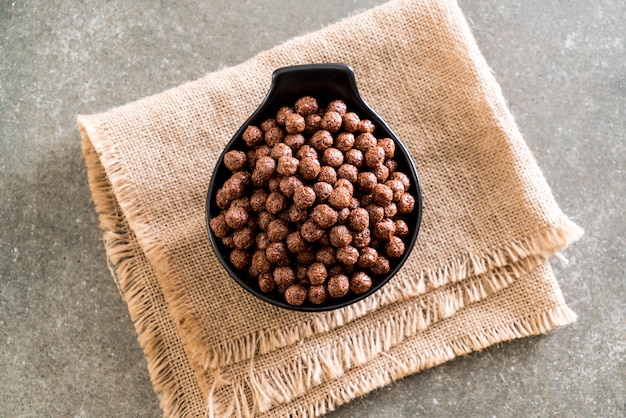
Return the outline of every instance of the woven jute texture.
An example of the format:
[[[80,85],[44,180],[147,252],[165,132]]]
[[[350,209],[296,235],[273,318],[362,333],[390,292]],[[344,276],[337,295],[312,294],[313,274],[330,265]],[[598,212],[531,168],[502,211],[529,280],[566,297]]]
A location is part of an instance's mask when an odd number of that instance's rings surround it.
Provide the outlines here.
[[[91,191],[101,223],[109,265],[133,320],[165,416],[316,416],[403,376],[502,341],[543,333],[574,320],[576,315],[566,307],[546,259],[582,235],[582,231],[563,215],[520,133],[455,1],[412,0],[390,2],[311,34],[288,41],[237,66],[212,73],[198,80],[101,114],[78,117]],[[346,308],[322,313],[299,313],[276,308],[256,299],[235,284],[218,262],[206,232],[204,208],[207,189],[217,158],[233,134],[261,102],[268,90],[273,70],[288,65],[339,61],[354,67],[360,93],[406,144],[422,180],[424,203],[423,221],[418,240],[402,270],[376,294]]]

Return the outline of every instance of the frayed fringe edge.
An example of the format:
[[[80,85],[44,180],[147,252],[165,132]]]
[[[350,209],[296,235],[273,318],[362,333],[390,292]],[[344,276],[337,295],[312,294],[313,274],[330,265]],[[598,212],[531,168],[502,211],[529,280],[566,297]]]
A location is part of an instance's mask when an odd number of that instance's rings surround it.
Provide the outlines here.
[[[209,399],[215,399],[219,390],[222,399],[231,399],[230,404],[223,404],[221,410],[216,409],[214,405],[210,405],[210,411],[215,415],[253,416],[259,412],[265,412],[275,406],[289,402],[316,386],[339,377],[351,369],[365,364],[378,355],[383,354],[438,321],[452,316],[460,309],[472,303],[484,299],[511,284],[518,277],[511,265],[485,274],[472,277],[458,284],[450,284],[445,288],[423,295],[392,314],[387,315],[374,326],[358,332],[347,333],[319,348],[313,353],[304,353],[277,368],[255,371],[252,360],[249,366],[251,370],[234,384],[215,385],[209,393]],[[543,260],[537,256],[524,260],[525,267],[531,270],[539,265]],[[224,382],[228,382],[228,377],[222,377]]]
[[[293,418],[300,418],[317,417],[332,411],[337,407],[351,401],[372,391],[405,377],[439,365],[460,356],[484,349],[498,343],[545,333],[559,326],[568,325],[577,319],[576,314],[566,306],[559,306],[549,310],[529,316],[509,324],[487,329],[477,335],[467,335],[454,340],[446,344],[426,351],[414,352],[413,356],[402,362],[382,351],[378,357],[386,357],[386,367],[372,367],[350,376],[340,388],[331,390],[323,394],[312,402],[293,402],[289,405],[282,405],[274,410],[267,411],[273,415],[289,416]]]
[[[470,254],[448,263],[435,270],[423,271],[411,276],[406,266],[400,273],[403,277],[403,283],[396,285],[390,284],[381,289],[377,294],[360,302],[338,310],[324,313],[312,319],[303,321],[289,328],[263,330],[239,339],[235,339],[214,347],[197,347],[197,360],[204,369],[212,370],[252,358],[257,354],[263,354],[290,345],[319,333],[327,332],[386,305],[424,294],[428,291],[500,268],[511,266],[513,274],[518,276],[529,271],[534,265],[525,265],[525,260],[538,256],[547,258],[576,240],[583,234],[583,230],[563,215],[556,224],[545,227],[534,236],[514,241],[505,246],[478,254]],[[195,327],[188,323],[191,333]]]
[[[142,272],[135,255],[142,250],[132,245],[125,220],[119,209],[106,174],[97,154],[89,138],[91,134],[80,116],[77,123],[82,137],[82,149],[88,174],[88,182],[99,219],[107,256],[107,262],[122,298],[126,302],[138,336],[138,341],[144,352],[152,385],[159,398],[159,404],[165,416],[189,416],[191,407],[187,404],[186,395],[182,390],[169,360],[166,346],[154,316],[152,304],[141,280]],[[107,134],[102,127],[97,127],[101,136]]]

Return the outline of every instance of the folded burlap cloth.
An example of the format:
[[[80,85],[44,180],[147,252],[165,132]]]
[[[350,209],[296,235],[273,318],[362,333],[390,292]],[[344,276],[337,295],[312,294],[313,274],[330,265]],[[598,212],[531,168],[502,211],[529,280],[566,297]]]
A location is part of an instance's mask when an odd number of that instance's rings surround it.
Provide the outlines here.
[[[393,1],[306,36],[296,38],[238,65],[151,97],[96,115],[78,117],[90,186],[101,223],[109,264],[133,319],[164,414],[175,416],[316,416],[394,380],[502,341],[543,333],[574,320],[576,315],[567,308],[546,259],[579,237],[583,232],[563,215],[525,143],[455,1],[448,0]],[[401,271],[379,292],[352,306],[324,313],[297,313],[270,306],[247,293],[223,270],[209,242],[205,222],[205,198],[213,168],[225,144],[260,103],[270,87],[272,71],[285,65],[337,61],[353,66],[361,94],[406,144],[421,177],[424,201],[423,222],[416,246]]]

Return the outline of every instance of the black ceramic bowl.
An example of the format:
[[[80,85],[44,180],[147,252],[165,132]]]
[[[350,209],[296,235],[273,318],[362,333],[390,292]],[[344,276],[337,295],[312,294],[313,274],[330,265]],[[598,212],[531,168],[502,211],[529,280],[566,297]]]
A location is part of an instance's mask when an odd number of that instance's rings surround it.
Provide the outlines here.
[[[309,312],[330,310],[340,308],[364,299],[378,290],[389,281],[406,261],[415,243],[420,225],[422,212],[422,198],[420,184],[415,167],[407,149],[377,113],[368,106],[360,96],[357,88],[353,70],[350,66],[342,64],[310,64],[280,68],[273,73],[272,84],[266,97],[257,109],[239,129],[228,143],[218,161],[209,185],[206,203],[206,222],[211,243],[220,261],[226,270],[235,281],[250,293],[266,302],[286,309]],[[247,272],[234,269],[229,260],[230,250],[215,236],[209,225],[210,220],[219,214],[220,210],[215,201],[216,192],[230,176],[230,172],[223,164],[224,154],[232,149],[245,150],[246,146],[241,136],[249,125],[259,125],[262,121],[275,116],[278,109],[284,106],[293,106],[296,100],[307,95],[315,97],[322,106],[333,100],[340,99],[346,103],[349,111],[355,112],[362,119],[370,119],[375,126],[374,135],[379,138],[386,137],[392,138],[396,144],[395,158],[401,171],[405,173],[411,181],[411,187],[408,192],[415,197],[415,207],[413,212],[403,218],[409,226],[409,234],[404,240],[406,250],[402,257],[390,260],[390,272],[383,276],[373,276],[373,286],[366,292],[357,296],[350,291],[345,297],[338,299],[328,298],[324,304],[314,305],[306,301],[302,306],[293,306],[286,303],[281,295],[277,293],[266,294],[260,291],[254,280],[248,277]]]

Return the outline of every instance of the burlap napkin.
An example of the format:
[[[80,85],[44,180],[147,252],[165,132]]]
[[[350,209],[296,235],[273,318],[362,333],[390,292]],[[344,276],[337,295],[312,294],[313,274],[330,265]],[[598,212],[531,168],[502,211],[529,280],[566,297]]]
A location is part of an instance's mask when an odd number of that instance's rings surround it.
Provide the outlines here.
[[[78,117],[90,185],[102,226],[109,264],[134,322],[165,415],[268,416],[315,416],[401,377],[495,343],[544,332],[576,319],[566,306],[546,260],[583,233],[562,214],[521,135],[455,1],[412,0],[390,2],[312,34],[289,41],[238,66],[207,75],[202,79],[102,114]],[[222,269],[207,238],[204,210],[206,191],[218,156],[235,131],[256,108],[269,88],[272,71],[282,66],[315,62],[344,62],[354,67],[360,93],[407,145],[421,176],[424,200],[423,223],[417,243],[404,267],[380,292],[352,306],[326,313],[296,313],[270,306],[245,293]]]

